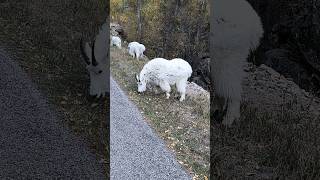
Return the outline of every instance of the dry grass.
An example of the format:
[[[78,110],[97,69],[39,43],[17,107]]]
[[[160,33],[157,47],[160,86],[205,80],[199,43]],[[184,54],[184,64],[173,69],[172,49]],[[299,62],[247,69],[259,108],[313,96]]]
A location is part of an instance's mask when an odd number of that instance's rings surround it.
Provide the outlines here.
[[[38,86],[44,95],[48,97],[50,103],[54,104],[62,118],[77,135],[82,136],[88,140],[93,151],[99,156],[99,160],[105,162],[106,176],[108,176],[109,162],[109,141],[108,143],[109,126],[107,123],[109,111],[109,99],[93,102],[87,98],[88,83],[89,81],[83,60],[81,59],[79,51],[79,40],[82,35],[88,40],[93,38],[98,30],[107,17],[107,1],[97,0],[90,1],[80,0],[54,0],[50,1],[38,0],[5,0],[0,2],[0,46],[15,58]]]
[[[171,96],[169,100],[165,99],[164,93],[156,93],[148,91],[142,94],[138,94],[135,79],[135,73],[139,73],[146,61],[142,60],[138,61],[129,56],[125,47],[121,50],[111,47],[111,71],[113,76],[121,86],[127,93],[130,98],[139,108],[146,118],[148,122],[158,135],[166,141],[167,145],[175,154],[179,163],[183,165],[189,172],[191,172],[195,179],[202,179],[209,174],[209,102],[196,102],[187,98],[187,100],[181,103],[178,100],[177,93],[175,97]]]
[[[213,179],[291,179],[295,180],[302,179],[320,179],[320,124],[319,119],[310,117],[308,113],[307,114],[295,110],[299,105],[294,102],[289,102],[276,112],[268,112],[268,110],[260,110],[252,107],[252,104],[246,103],[242,106],[242,117],[240,123],[235,124],[232,128],[225,128],[215,125],[211,127],[211,141],[213,144],[211,147],[211,164]]]

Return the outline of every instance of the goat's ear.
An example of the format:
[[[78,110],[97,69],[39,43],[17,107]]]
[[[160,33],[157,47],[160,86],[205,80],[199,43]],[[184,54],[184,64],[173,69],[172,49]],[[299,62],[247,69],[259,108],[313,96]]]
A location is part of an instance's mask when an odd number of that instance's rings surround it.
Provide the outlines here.
[[[138,74],[136,74],[136,79],[139,83],[140,81],[140,79]]]

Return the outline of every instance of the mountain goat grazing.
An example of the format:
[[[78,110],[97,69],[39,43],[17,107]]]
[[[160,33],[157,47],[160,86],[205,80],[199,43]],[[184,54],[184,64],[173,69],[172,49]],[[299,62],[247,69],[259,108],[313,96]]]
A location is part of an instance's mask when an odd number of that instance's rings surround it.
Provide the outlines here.
[[[88,43],[84,43],[82,39],[81,38],[80,45],[80,50],[83,57],[87,65],[86,68],[88,70],[90,77],[90,94],[91,96],[104,97],[107,92],[109,92],[109,69],[107,63],[108,50],[107,43],[108,45],[107,32],[107,26],[108,25],[104,24],[92,44],[92,45],[91,49]]]
[[[128,49],[129,53],[132,57],[136,57],[137,59],[138,61],[139,59],[139,57],[143,57],[144,54],[143,54],[145,50],[146,49],[144,45],[137,42],[130,42],[128,45]]]
[[[146,87],[147,83],[154,85],[160,86],[160,87],[166,94],[167,100],[170,96],[171,89],[170,85],[176,85],[177,90],[180,94],[180,101],[183,101],[185,99],[185,95],[187,83],[188,78],[192,75],[192,69],[189,63],[182,59],[178,58],[170,60],[167,60],[163,58],[155,58],[146,63],[140,73],[140,75],[136,75],[137,82],[138,86],[138,92],[142,92],[146,91]]]
[[[121,48],[121,41],[120,37],[116,36],[111,36],[111,42],[110,46],[116,45],[114,46],[117,46],[120,50]]]
[[[263,30],[260,18],[259,17],[249,3],[244,0],[215,0],[211,7],[211,12],[213,12],[213,22],[211,22],[211,27],[213,34],[213,38],[210,39],[212,46],[211,57],[213,57],[212,70],[211,74],[214,86],[213,113],[214,119],[221,122],[226,126],[230,126],[234,120],[240,118],[240,106],[242,89],[241,84],[243,78],[245,74],[243,67],[246,63],[246,59],[249,54],[251,49],[257,47],[263,34]]]

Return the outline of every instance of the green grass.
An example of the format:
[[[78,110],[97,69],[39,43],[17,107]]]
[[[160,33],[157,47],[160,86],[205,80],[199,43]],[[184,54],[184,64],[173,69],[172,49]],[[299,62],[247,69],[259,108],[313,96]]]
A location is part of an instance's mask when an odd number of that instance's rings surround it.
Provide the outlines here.
[[[78,0],[63,1],[59,0],[46,1],[40,0],[5,0],[0,2],[0,46],[8,52],[14,59],[18,61],[22,68],[27,72],[43,93],[54,106],[63,120],[74,133],[86,139],[92,150],[98,155],[99,161],[103,161],[105,166],[105,173],[108,178],[109,160],[109,144],[108,139],[109,127],[107,123],[109,112],[109,99],[94,102],[87,98],[88,94],[88,85],[89,79],[85,68],[85,64],[83,60],[80,56],[79,45],[79,40],[82,35],[88,40],[92,39],[97,32],[99,27],[105,22],[108,13],[106,9],[108,5],[106,1],[96,0],[92,1]]]
[[[120,85],[127,93],[129,97],[139,108],[143,113],[147,121],[159,136],[164,139],[167,145],[175,154],[179,163],[183,165],[193,176],[196,179],[204,179],[204,176],[209,177],[209,100],[197,102],[188,98],[182,103],[177,99],[178,94],[172,94],[169,100],[165,98],[165,94],[161,93],[157,94],[153,92],[147,91],[142,94],[137,93],[137,87],[135,77],[135,73],[139,73],[146,61],[147,60],[142,60],[138,61],[129,56],[124,46],[121,50],[111,47],[111,73]]]

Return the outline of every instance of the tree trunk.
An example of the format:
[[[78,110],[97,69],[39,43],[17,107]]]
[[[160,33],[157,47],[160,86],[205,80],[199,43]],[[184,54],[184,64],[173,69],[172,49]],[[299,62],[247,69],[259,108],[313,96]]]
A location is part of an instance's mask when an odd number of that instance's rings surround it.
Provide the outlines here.
[[[138,41],[141,42],[142,34],[142,28],[141,13],[141,9],[142,3],[141,1],[143,0],[137,0],[137,33]]]

